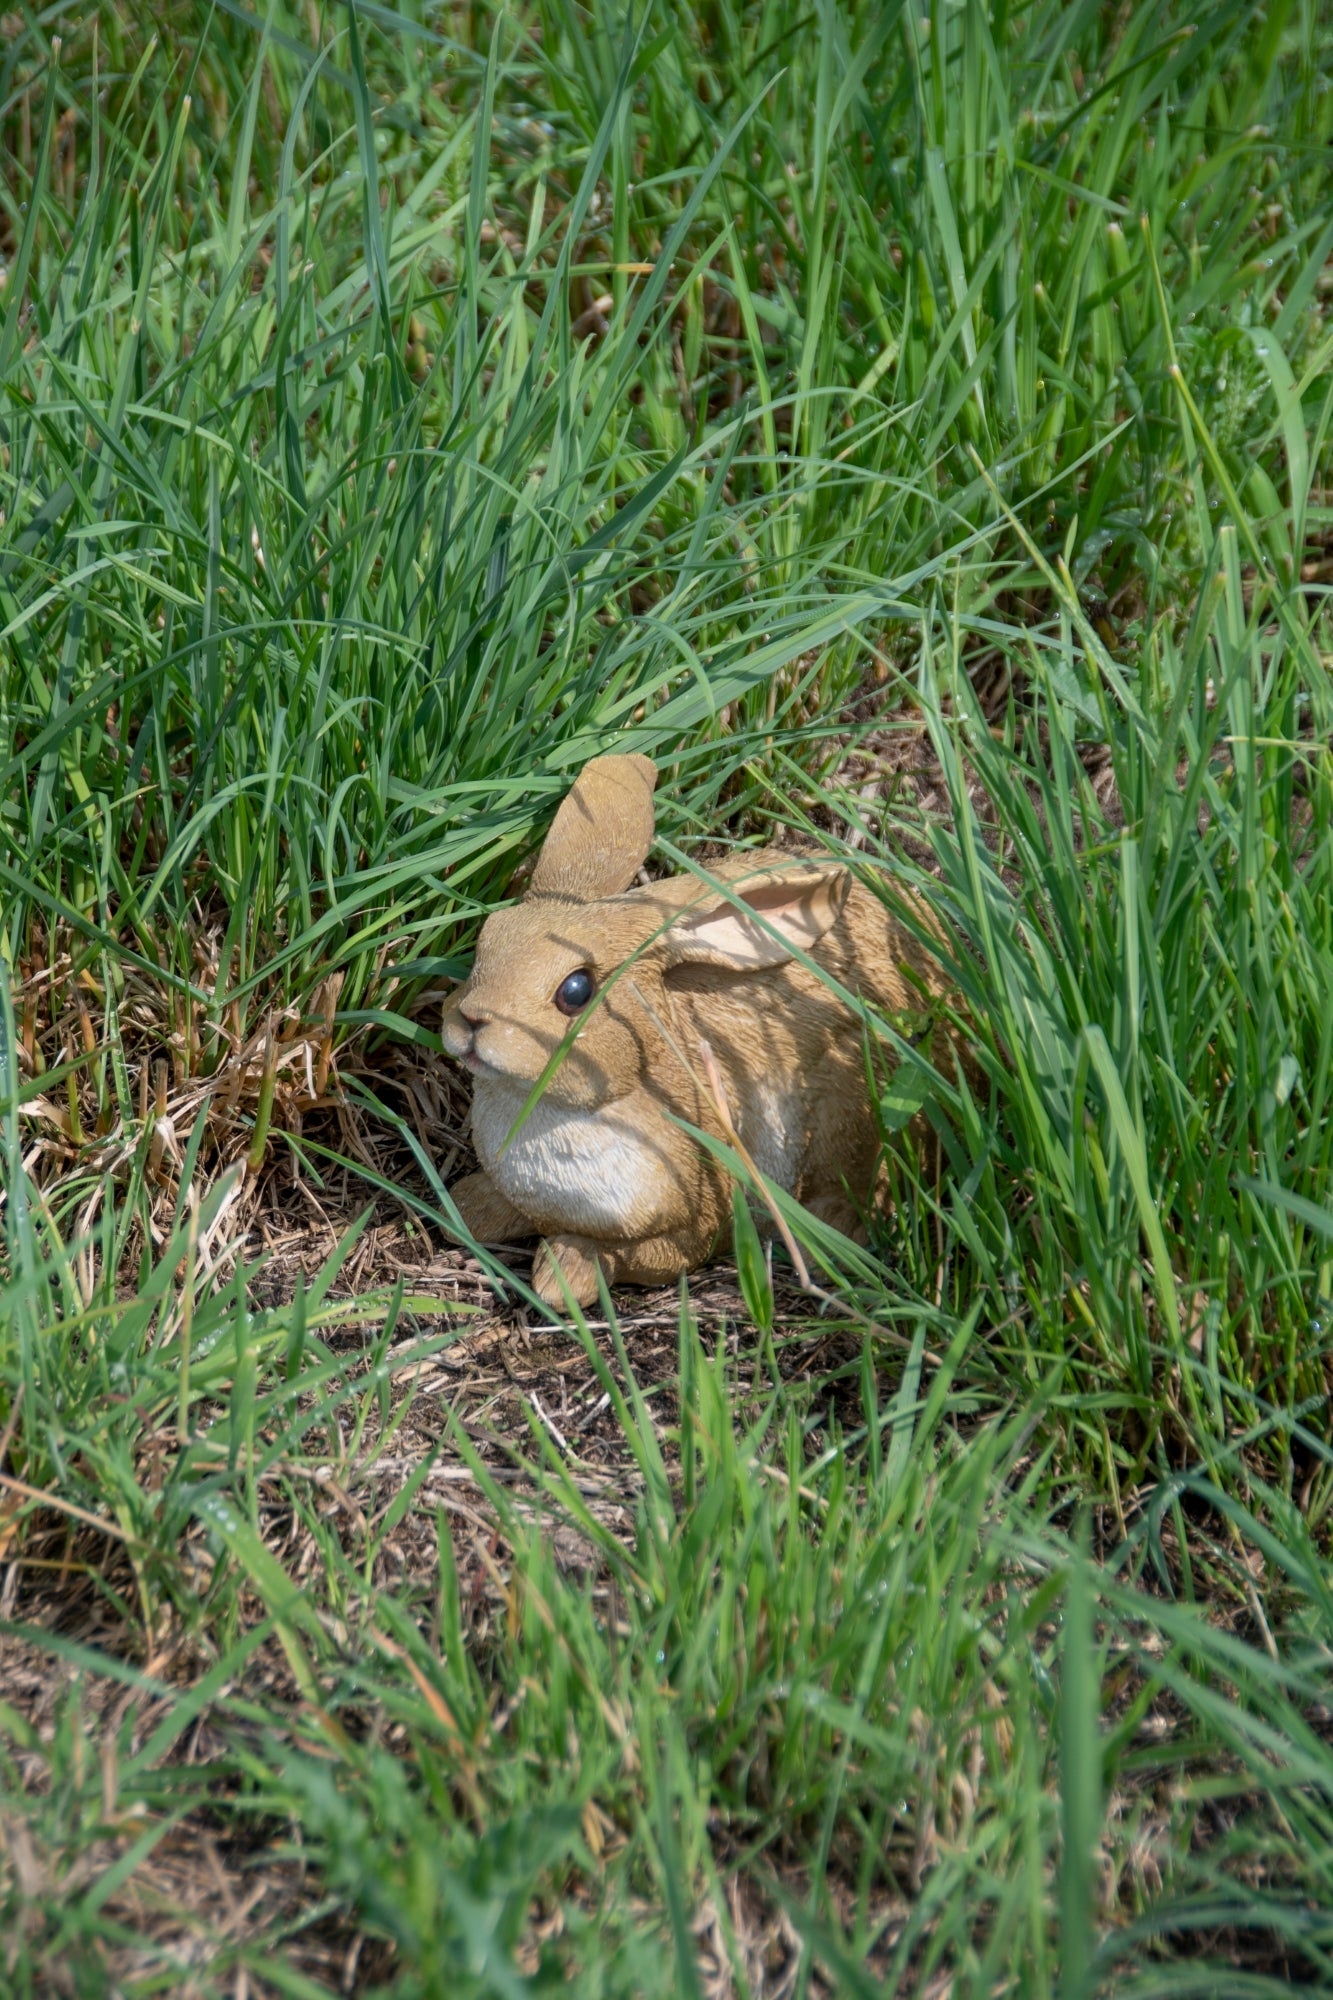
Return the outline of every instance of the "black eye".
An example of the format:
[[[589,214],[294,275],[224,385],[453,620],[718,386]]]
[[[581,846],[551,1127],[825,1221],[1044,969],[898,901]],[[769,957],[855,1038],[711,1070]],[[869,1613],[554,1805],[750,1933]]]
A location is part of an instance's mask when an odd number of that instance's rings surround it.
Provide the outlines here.
[[[563,1014],[573,1016],[586,1006],[593,996],[595,989],[595,982],[592,974],[587,968],[581,968],[568,975],[557,989],[554,998],[554,1004]]]

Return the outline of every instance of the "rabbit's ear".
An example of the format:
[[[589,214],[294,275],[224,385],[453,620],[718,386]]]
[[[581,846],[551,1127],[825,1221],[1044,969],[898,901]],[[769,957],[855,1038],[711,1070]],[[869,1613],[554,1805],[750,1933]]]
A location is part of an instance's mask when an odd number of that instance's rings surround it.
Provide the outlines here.
[[[699,963],[740,972],[781,965],[792,956],[792,947],[808,953],[839,917],[850,887],[850,874],[839,864],[801,864],[730,885],[743,906],[714,894],[688,908],[665,932],[662,940],[668,964]]]
[[[654,835],[653,791],[658,773],[647,756],[629,754],[598,757],[588,763],[558,810],[534,868],[527,891],[529,895],[550,894],[581,901],[616,895],[627,889],[645,860]]]

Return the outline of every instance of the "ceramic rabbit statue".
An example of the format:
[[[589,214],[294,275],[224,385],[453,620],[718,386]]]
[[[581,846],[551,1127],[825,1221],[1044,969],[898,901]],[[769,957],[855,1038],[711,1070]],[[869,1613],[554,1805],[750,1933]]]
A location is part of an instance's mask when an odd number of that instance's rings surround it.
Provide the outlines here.
[[[767,851],[738,853],[711,872],[717,888],[689,874],[630,888],[653,841],[655,766],[644,756],[615,754],[590,761],[557,812],[522,901],[484,923],[471,976],[445,1003],[444,1046],[474,1074],[472,1133],[482,1169],[451,1189],[464,1222],[479,1240],[495,1243],[540,1234],[533,1286],[549,1304],[595,1299],[599,1262],[609,1284],[658,1285],[706,1261],[732,1211],[729,1177],[673,1117],[720,1137],[725,1130],[706,1078],[701,1042],[712,1048],[735,1132],[760,1170],[831,1224],[853,1233],[872,1198],[880,1145],[868,1094],[862,1023],[797,953],[886,1013],[925,1013],[943,984],[935,957],[839,862]]]

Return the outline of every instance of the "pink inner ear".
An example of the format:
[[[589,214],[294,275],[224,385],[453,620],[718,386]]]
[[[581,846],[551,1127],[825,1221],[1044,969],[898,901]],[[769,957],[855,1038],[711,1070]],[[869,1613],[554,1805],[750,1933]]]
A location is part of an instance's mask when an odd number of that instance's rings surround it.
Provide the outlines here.
[[[780,965],[791,957],[793,948],[808,953],[838,918],[849,884],[845,871],[761,881],[740,890],[746,905],[765,921],[760,924],[731,902],[717,903],[704,912],[686,917],[672,929],[671,940],[675,956],[682,961],[711,963],[740,970]]]
[[[741,888],[741,893],[746,904],[766,917],[789,911],[796,911],[808,906],[817,895],[828,896],[829,886],[825,879],[819,878],[809,882],[782,880],[756,883],[753,887]]]

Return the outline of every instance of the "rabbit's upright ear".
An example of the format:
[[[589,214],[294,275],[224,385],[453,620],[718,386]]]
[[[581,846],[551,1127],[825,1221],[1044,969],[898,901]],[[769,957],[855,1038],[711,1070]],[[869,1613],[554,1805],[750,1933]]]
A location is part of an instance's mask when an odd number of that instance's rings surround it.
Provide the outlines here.
[[[801,863],[729,885],[738,902],[711,893],[687,908],[665,933],[662,940],[668,964],[700,963],[739,972],[781,965],[792,956],[792,947],[808,953],[838,918],[850,888],[849,872],[839,864]]]
[[[630,885],[646,857],[654,835],[653,794],[657,773],[651,760],[639,754],[601,756],[589,762],[559,808],[536,863],[527,894],[554,895],[582,901],[620,894]]]

